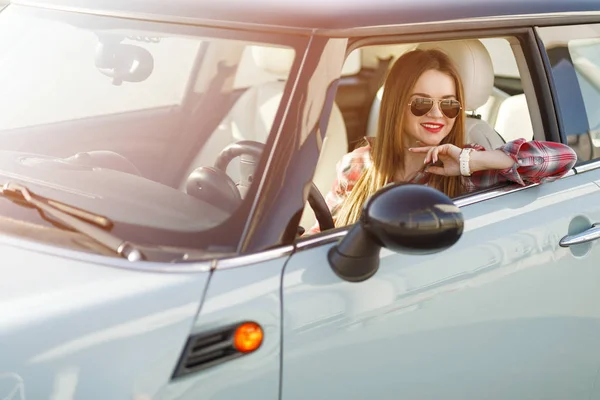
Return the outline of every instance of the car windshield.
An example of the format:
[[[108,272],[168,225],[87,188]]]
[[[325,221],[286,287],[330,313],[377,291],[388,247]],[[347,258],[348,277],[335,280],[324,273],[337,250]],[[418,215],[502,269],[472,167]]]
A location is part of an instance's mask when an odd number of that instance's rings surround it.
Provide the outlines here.
[[[222,30],[40,9],[12,4],[0,12],[0,77],[2,92],[0,99],[0,184],[16,180],[37,193],[107,217],[135,233],[154,228],[181,234],[209,231],[231,218],[245,201],[257,173],[256,166],[284,94],[291,79],[289,74],[306,39],[229,30]],[[8,213],[0,203],[0,215]],[[34,212],[28,218],[39,221]]]

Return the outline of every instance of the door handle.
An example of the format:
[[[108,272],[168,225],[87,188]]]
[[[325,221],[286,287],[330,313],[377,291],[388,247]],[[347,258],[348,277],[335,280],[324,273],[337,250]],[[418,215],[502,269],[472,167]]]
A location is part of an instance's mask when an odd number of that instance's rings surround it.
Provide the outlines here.
[[[571,246],[585,243],[600,239],[600,223],[592,224],[592,227],[580,233],[571,235],[564,236],[560,241],[559,244],[562,247],[567,247]]]

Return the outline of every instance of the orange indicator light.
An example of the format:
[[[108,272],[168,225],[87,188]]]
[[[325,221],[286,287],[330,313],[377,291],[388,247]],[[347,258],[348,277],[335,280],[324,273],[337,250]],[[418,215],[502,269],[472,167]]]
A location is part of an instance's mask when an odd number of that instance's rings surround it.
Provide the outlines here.
[[[253,322],[247,322],[242,324],[235,330],[234,337],[234,347],[239,351],[243,353],[247,353],[252,352],[259,348],[262,343],[264,335],[261,326]]]

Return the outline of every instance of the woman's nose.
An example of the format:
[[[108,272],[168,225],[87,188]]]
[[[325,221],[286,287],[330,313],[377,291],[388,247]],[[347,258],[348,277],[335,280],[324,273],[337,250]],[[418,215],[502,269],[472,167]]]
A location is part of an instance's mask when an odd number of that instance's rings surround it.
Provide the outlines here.
[[[444,116],[440,108],[440,102],[434,102],[434,104],[428,114],[431,117],[439,118]]]

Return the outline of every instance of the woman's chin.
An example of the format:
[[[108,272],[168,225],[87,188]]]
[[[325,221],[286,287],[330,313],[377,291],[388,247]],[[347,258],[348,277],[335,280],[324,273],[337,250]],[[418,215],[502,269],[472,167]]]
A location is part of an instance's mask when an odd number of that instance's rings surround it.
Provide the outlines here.
[[[437,146],[443,143],[441,142],[446,138],[447,134],[443,132],[438,132],[440,133],[429,133],[425,135],[423,135],[419,138],[419,142],[423,143],[425,147],[426,146]]]
[[[437,138],[432,138],[434,137],[430,138],[424,138],[418,142],[422,143],[422,146],[436,146],[440,145],[443,139],[443,137]]]

